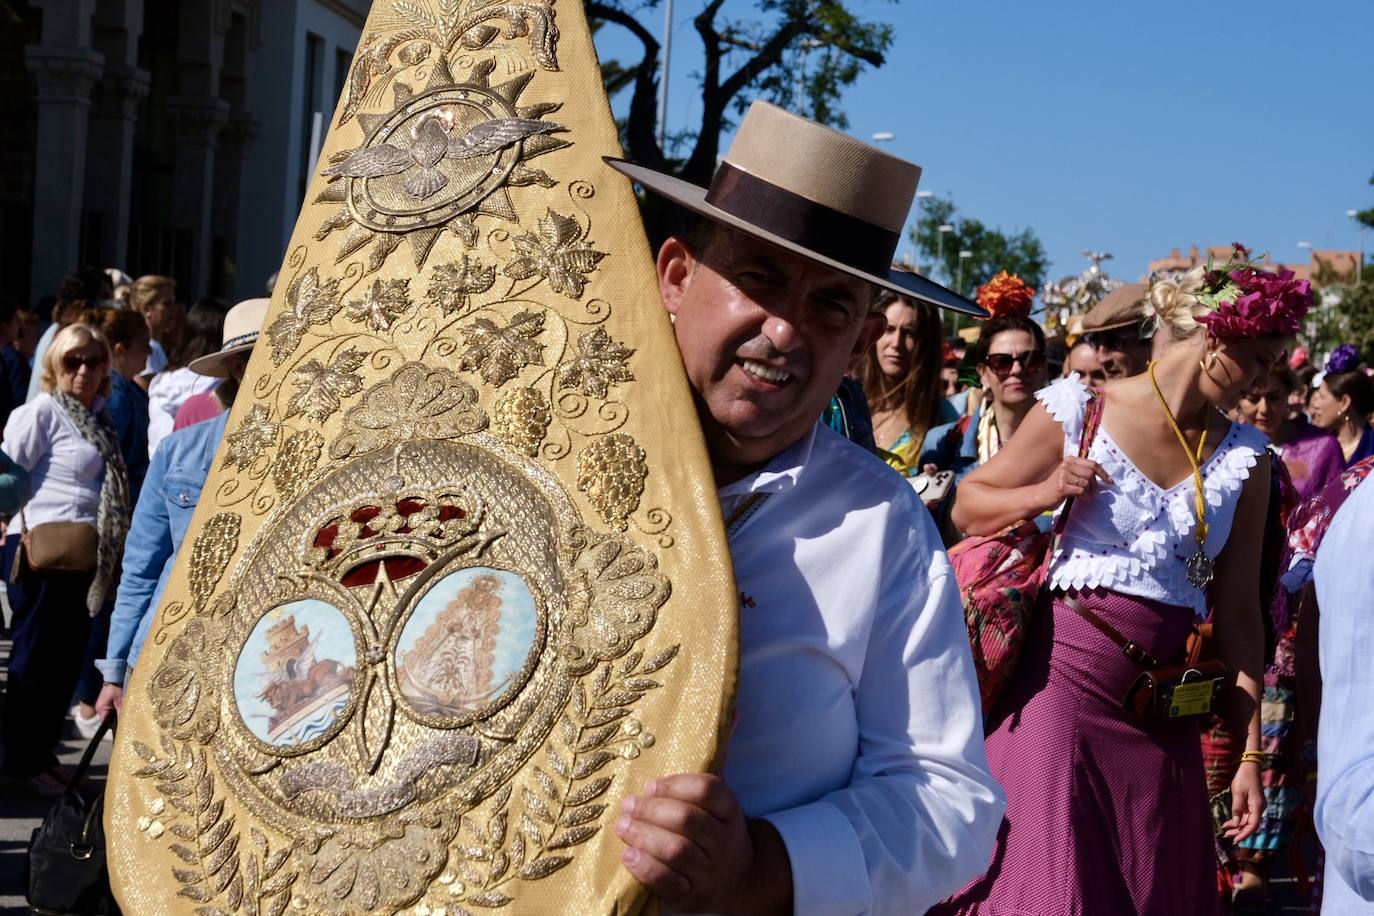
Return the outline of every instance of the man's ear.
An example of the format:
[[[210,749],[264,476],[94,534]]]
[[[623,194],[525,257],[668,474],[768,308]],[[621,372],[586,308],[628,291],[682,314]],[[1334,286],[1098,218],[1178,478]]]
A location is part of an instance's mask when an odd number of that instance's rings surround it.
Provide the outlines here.
[[[670,236],[662,245],[657,256],[656,265],[660,288],[660,292],[666,311],[671,315],[676,317],[696,262],[691,250],[684,240],[677,236]]]

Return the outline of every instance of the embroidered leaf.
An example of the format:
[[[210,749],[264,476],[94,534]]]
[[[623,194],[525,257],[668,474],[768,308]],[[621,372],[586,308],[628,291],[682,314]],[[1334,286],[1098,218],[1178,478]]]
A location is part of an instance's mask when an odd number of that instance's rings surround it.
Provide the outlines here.
[[[592,248],[589,242],[582,239],[583,229],[574,217],[559,214],[549,208],[545,217],[539,220],[536,232],[523,234],[511,240],[518,256],[508,263],[502,273],[515,280],[523,280],[538,275],[547,279],[553,291],[578,300],[585,290],[587,274],[594,270],[605,254]]]
[[[578,808],[570,809],[560,821],[561,826],[571,827],[581,825],[597,819],[605,809],[606,805],[589,805]]]
[[[571,861],[571,856],[546,856],[530,863],[519,871],[519,875],[522,879],[535,880],[549,876],[560,869]]]
[[[226,435],[224,439],[222,466],[227,467],[231,465],[241,470],[246,470],[263,451],[275,442],[279,425],[271,421],[268,407],[255,403],[236,431]]]
[[[505,327],[499,327],[490,319],[482,317],[461,330],[468,348],[459,357],[459,369],[479,372],[483,380],[493,385],[500,385],[513,378],[527,365],[543,365],[543,345],[534,340],[543,332],[544,316],[542,312],[522,311],[515,314]]]
[[[599,828],[595,826],[583,826],[571,829],[560,835],[553,838],[547,846],[551,849],[562,849],[583,843],[597,832]]]
[[[613,759],[614,755],[604,750],[600,750],[588,755],[579,761],[573,772],[573,779],[582,779],[593,774],[603,767]]]
[[[274,365],[281,365],[289,354],[295,350],[305,333],[311,326],[329,323],[341,308],[339,280],[320,281],[317,268],[312,268],[289,285],[286,299],[287,307],[267,329]]]
[[[288,403],[286,414],[287,418],[300,414],[317,421],[323,421],[341,408],[343,399],[361,391],[363,382],[357,371],[366,359],[366,353],[349,347],[337,355],[328,368],[313,359],[296,369],[294,383],[297,390]]]
[[[602,795],[611,784],[612,780],[608,777],[601,777],[581,787],[569,795],[566,801],[566,806],[574,808],[584,804]]]
[[[375,331],[387,331],[412,305],[409,293],[409,277],[390,280],[377,279],[363,298],[352,301],[345,307],[348,318],[362,322]]]
[[[673,660],[678,653],[680,646],[676,644],[666,648],[657,654],[646,663],[642,670],[642,674],[651,674],[663,668]]]
[[[468,306],[470,296],[486,292],[495,283],[495,267],[483,265],[478,259],[465,255],[460,260],[437,266],[431,275],[431,281],[426,300],[441,309],[444,314],[453,314],[461,311]]]
[[[528,810],[538,819],[550,825],[554,824],[555,819],[544,802],[535,794],[527,788],[522,788],[522,798]]]
[[[547,797],[552,801],[557,801],[559,797],[558,790],[552,779],[541,769],[537,767],[534,770],[536,778]]]
[[[580,335],[577,345],[577,355],[559,366],[557,380],[560,389],[578,388],[588,397],[605,398],[611,385],[634,380],[634,377],[625,364],[634,351],[613,340],[603,328],[599,327],[590,332]]]

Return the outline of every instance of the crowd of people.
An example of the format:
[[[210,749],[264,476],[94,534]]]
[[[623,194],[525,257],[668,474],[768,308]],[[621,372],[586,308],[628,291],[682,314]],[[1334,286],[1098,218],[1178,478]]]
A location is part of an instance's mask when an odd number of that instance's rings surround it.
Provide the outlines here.
[[[1002,273],[980,289],[976,340],[944,339],[941,308],[975,312],[972,303],[924,278],[832,241],[844,226],[901,227],[915,191],[915,167],[768,105],[753,106],[723,163],[769,185],[732,201],[729,181],[703,198],[628,162],[612,165],[703,219],[698,232],[669,238],[657,256],[660,289],[696,400],[740,589],[764,612],[742,612],[738,713],[721,774],[666,775],[625,799],[616,825],[625,867],[672,911],[989,914],[1212,913],[1263,900],[1270,870],[1314,821],[1332,856],[1313,900],[1372,900],[1367,822],[1354,827],[1372,780],[1348,772],[1371,755],[1343,706],[1370,686],[1366,669],[1327,642],[1327,616],[1349,645],[1369,644],[1352,615],[1366,598],[1332,551],[1357,551],[1372,510],[1346,522],[1342,509],[1374,498],[1360,483],[1374,464],[1374,383],[1355,349],[1340,346],[1319,369],[1293,342],[1312,297],[1306,282],[1268,271],[1237,244],[1231,262],[1117,287],[1082,317],[1081,333],[1052,340],[1032,317],[1033,289]],[[62,286],[48,329],[0,309],[5,411],[0,460],[0,511],[10,517],[4,551],[13,640],[0,745],[6,788],[53,796],[66,779],[53,754],[70,707],[85,735],[119,707],[210,467],[269,300],[181,306],[174,280],[79,270]],[[968,557],[994,557],[1009,530],[1043,536],[1043,560],[1027,581],[1042,590],[992,671],[977,644],[982,582],[967,580]],[[859,176],[839,190],[826,177],[837,161]],[[790,223],[757,209],[785,199]],[[778,148],[811,151],[780,165]]]
[[[69,714],[81,736],[92,738],[105,715],[119,703],[124,674],[156,610],[160,578],[189,522],[236,388],[268,299],[251,300],[229,311],[218,299],[200,299],[188,309],[179,300],[174,279],[153,275],[130,279],[120,271],[83,268],[68,276],[50,306],[50,325],[43,331],[12,309],[0,308],[4,380],[3,438],[0,442],[0,512],[7,518],[3,562],[12,642],[0,735],[0,767],[9,793],[56,797],[65,789],[69,774],[54,755]],[[213,428],[215,437],[197,461],[181,467],[187,444]]]

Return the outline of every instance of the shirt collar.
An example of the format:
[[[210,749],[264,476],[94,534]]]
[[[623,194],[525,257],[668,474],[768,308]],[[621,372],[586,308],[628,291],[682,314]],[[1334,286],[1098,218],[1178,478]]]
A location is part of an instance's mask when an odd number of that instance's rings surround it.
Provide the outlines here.
[[[794,487],[811,455],[820,422],[812,426],[804,436],[780,452],[759,471],[718,489],[718,496],[723,499],[758,492],[778,493]]]

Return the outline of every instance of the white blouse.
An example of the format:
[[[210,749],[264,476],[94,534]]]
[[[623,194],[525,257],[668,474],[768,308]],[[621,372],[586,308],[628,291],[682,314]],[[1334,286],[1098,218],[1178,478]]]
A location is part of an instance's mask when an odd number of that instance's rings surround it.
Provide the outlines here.
[[[1201,620],[1207,615],[1205,592],[1187,581],[1185,560],[1196,552],[1195,486],[1191,476],[1169,489],[1161,488],[1140,471],[1111,438],[1105,428],[1099,426],[1088,455],[1101,465],[1115,482],[1111,486],[1099,484],[1093,496],[1076,499],[1050,566],[1050,587],[1063,590],[1100,588],[1193,609]],[[1204,549],[1214,561],[1227,543],[1243,484],[1265,450],[1267,439],[1255,428],[1234,422],[1228,434],[1201,468],[1209,529]],[[1089,393],[1074,374],[1041,390],[1036,395],[1063,430],[1065,456],[1078,455]]]
[[[222,379],[198,374],[187,368],[180,368],[175,370],[159,372],[153,379],[149,387],[149,423],[148,438],[149,458],[154,454],[159,443],[173,431],[176,413],[190,396],[215,388]]]
[[[33,495],[23,509],[24,522],[30,529],[39,524],[57,521],[95,523],[106,463],[97,449],[80,432],[65,410],[47,393],[40,393],[35,399],[15,409],[8,419],[0,449],[32,474]],[[11,525],[10,532],[18,531],[18,525]]]

